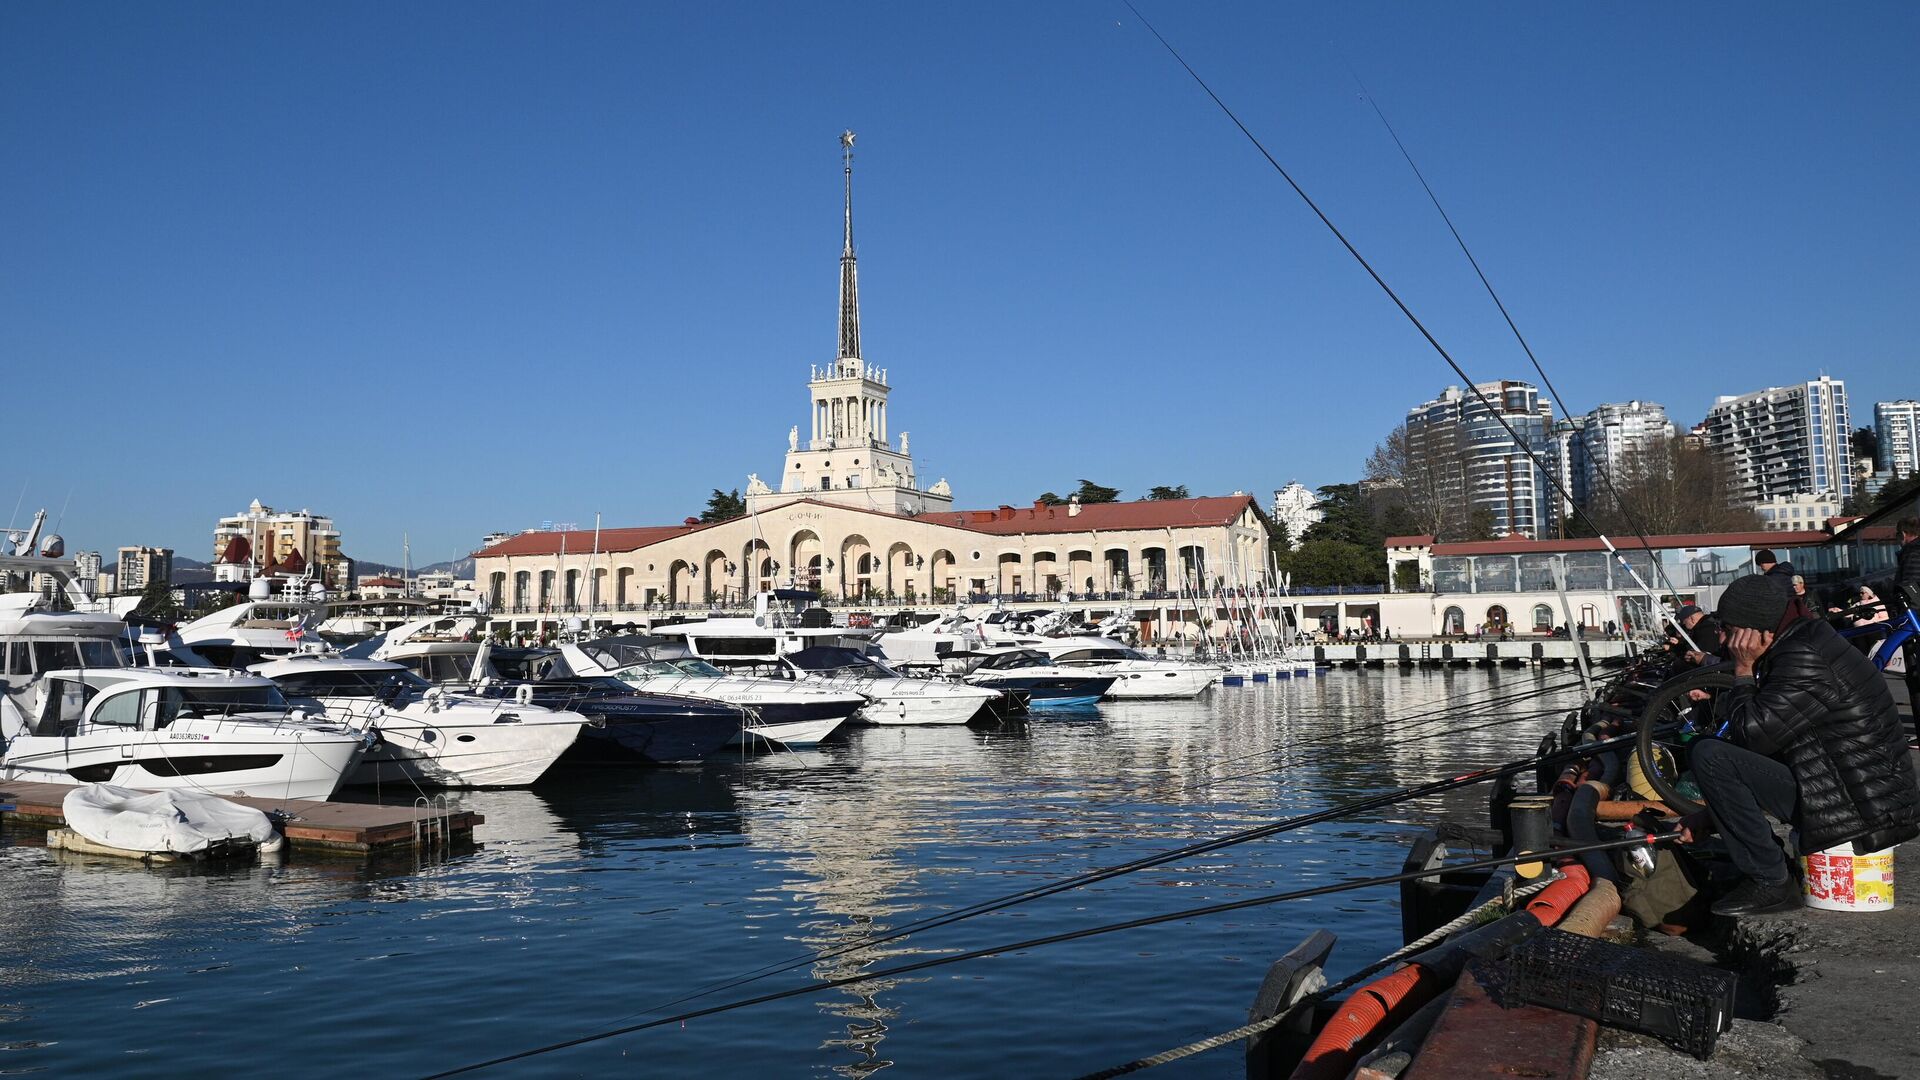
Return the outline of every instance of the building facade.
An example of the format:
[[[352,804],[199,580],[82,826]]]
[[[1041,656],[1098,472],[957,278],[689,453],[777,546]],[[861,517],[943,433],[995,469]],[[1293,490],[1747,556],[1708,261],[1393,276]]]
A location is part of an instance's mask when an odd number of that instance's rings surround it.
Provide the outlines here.
[[[1490,513],[1495,534],[1547,535],[1558,525],[1558,505],[1546,471],[1558,459],[1551,403],[1541,399],[1536,387],[1528,383],[1507,380],[1477,384],[1469,392],[1449,385],[1440,396],[1408,411],[1406,425],[1410,457],[1434,479],[1437,498],[1470,514]]]
[[[1757,506],[1779,497],[1799,494],[1832,495],[1837,503],[1846,501],[1853,493],[1850,444],[1851,424],[1844,382],[1824,375],[1810,382],[1718,399],[1701,424],[1705,442],[1727,465],[1733,498],[1742,505]]]
[[[170,548],[135,546],[118,548],[115,574],[116,590],[123,594],[138,592],[155,583],[171,583],[173,552]]]
[[[353,586],[352,563],[340,553],[340,535],[332,520],[305,509],[279,512],[255,499],[244,512],[220,519],[213,533],[214,581],[247,582],[257,577],[311,576],[343,594]]]
[[[1901,400],[1876,403],[1874,428],[1878,446],[1876,463],[1877,471],[1890,479],[1907,477],[1920,470],[1920,401]]]
[[[1319,507],[1319,500],[1312,490],[1295,480],[1274,492],[1271,516],[1276,523],[1285,526],[1287,538],[1297,547],[1308,528],[1324,519],[1325,513]]]
[[[1842,503],[1830,493],[1814,494],[1806,493],[1779,496],[1754,504],[1753,509],[1760,516],[1766,529],[1776,531],[1805,531],[1826,528],[1829,520],[1841,514]]]

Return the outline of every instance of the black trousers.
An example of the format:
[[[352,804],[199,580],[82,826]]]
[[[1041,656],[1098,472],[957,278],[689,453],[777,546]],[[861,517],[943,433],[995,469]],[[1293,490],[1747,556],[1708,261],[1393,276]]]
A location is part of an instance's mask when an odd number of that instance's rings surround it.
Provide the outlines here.
[[[1694,774],[1716,826],[1727,843],[1735,866],[1746,876],[1764,884],[1776,884],[1790,877],[1784,854],[1773,834],[1767,815],[1784,822],[1792,821],[1798,800],[1797,784],[1787,764],[1722,740],[1708,739],[1695,742],[1689,751]]]

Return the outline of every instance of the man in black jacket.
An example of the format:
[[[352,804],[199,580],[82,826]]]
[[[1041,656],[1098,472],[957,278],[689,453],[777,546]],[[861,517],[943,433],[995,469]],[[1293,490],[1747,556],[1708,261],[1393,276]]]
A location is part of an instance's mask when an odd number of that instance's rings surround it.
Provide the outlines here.
[[[1713,822],[1725,838],[1735,865],[1747,878],[1712,907],[1717,914],[1759,914],[1799,907],[1799,892],[1767,820],[1768,816],[1798,825],[1800,850],[1811,853],[1851,842],[1857,854],[1880,850],[1920,835],[1920,790],[1891,696],[1878,670],[1824,621],[1793,616],[1790,589],[1775,576],[1753,576],[1736,580],[1721,597],[1719,615],[1727,631],[1735,683],[1716,709],[1732,741],[1702,739],[1691,747],[1692,766]]]

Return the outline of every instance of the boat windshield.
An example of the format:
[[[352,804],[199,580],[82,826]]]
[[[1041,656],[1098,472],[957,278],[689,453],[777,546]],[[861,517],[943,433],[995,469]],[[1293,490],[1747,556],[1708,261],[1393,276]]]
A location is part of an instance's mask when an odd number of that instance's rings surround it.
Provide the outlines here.
[[[404,687],[410,690],[426,690],[432,685],[409,671],[396,669],[390,670],[347,669],[298,672],[276,677],[274,681],[284,695],[318,698],[376,698],[384,696],[394,687]]]
[[[271,683],[233,687],[167,686],[157,690],[157,707],[156,727],[164,727],[180,717],[217,717],[240,713],[287,710],[289,706],[278,688]]]
[[[652,659],[652,644],[609,639],[597,641],[578,643],[577,647],[600,667],[609,670],[631,667],[643,664]]]
[[[874,677],[900,677],[895,672],[873,658],[853,649],[829,647],[811,647],[787,655],[786,659],[796,668],[809,672],[845,672]]]
[[[116,641],[99,638],[79,639],[49,639],[10,642],[6,647],[6,672],[10,675],[26,675],[57,670],[116,668],[127,666]]]
[[[979,670],[1006,670],[1047,666],[1051,663],[1046,655],[1036,650],[1022,649],[990,656],[980,663]]]
[[[699,659],[678,659],[670,662],[670,667],[680,673],[706,678],[726,678],[726,673]]]
[[[1062,662],[1115,661],[1145,659],[1138,652],[1122,647],[1088,647],[1064,652],[1057,655],[1057,659]]]

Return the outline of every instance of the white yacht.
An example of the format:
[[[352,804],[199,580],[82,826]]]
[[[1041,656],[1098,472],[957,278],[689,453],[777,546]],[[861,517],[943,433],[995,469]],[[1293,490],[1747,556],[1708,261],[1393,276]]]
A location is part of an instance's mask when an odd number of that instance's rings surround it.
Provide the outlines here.
[[[0,779],[66,784],[105,783],[142,790],[188,789],[214,794],[315,800],[329,798],[358,763],[369,742],[362,734],[292,709],[270,680],[211,669],[126,667],[120,647],[126,625],[104,616],[48,613],[10,605],[0,609],[0,645],[5,651],[6,689],[0,697]]]
[[[750,718],[736,742],[764,741],[792,748],[810,747],[825,739],[868,702],[859,694],[809,682],[730,675],[658,638],[636,637],[610,637],[561,645],[561,656],[573,675],[611,675],[643,691],[713,699],[748,708]]]
[[[1003,646],[983,650],[963,678],[968,684],[1003,691],[1019,691],[1027,696],[1029,708],[1068,707],[1095,705],[1109,691],[1116,680],[1114,675],[1056,665],[1044,652],[1025,646]]]
[[[799,680],[857,693],[867,702],[855,715],[858,720],[877,725],[963,725],[982,715],[995,716],[1010,710],[1007,692],[948,681],[903,676],[871,656],[851,648],[816,646],[783,655],[780,662]]]
[[[527,699],[466,697],[428,683],[400,664],[323,655],[304,655],[255,665],[252,671],[273,681],[290,701],[315,708],[345,725],[378,733],[378,740],[346,782],[357,785],[409,782],[440,787],[483,788],[528,786],[538,780],[573,744],[587,718],[578,713],[541,707]]]
[[[269,599],[242,601],[178,626],[168,643],[169,652],[180,661],[191,666],[243,669],[263,661],[296,654],[305,641],[318,640],[314,628],[320,620],[319,609],[309,602],[291,600]]]
[[[1150,657],[1111,638],[1082,636],[1059,638],[1034,638],[1022,642],[1023,646],[1044,652],[1060,667],[1114,676],[1115,680],[1105,696],[1109,699],[1160,699],[1197,697],[1219,682],[1224,673],[1220,666],[1194,662]]]

